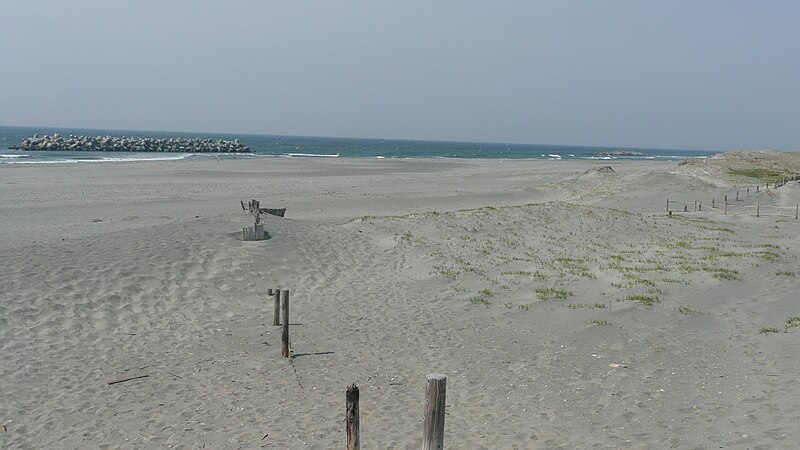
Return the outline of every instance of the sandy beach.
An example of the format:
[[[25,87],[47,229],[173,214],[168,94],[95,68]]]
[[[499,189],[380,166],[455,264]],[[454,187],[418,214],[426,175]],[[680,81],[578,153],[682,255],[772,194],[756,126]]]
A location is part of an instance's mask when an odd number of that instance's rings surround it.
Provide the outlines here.
[[[0,165],[0,448],[344,448],[345,387],[352,382],[360,387],[362,448],[420,448],[426,374],[447,374],[446,447],[463,449],[596,448],[796,448],[799,443],[800,317],[800,222],[794,218],[800,187],[794,180],[776,189],[702,165],[652,161],[437,160],[260,158],[251,160],[198,160],[96,164]],[[236,234],[254,221],[239,203],[257,198],[263,207],[287,208],[286,217],[264,217],[270,240],[243,243]],[[271,287],[291,290],[291,359],[281,358],[281,329],[272,325]],[[674,200],[672,216],[666,213],[666,199]],[[142,375],[148,376],[116,384],[111,381]]]

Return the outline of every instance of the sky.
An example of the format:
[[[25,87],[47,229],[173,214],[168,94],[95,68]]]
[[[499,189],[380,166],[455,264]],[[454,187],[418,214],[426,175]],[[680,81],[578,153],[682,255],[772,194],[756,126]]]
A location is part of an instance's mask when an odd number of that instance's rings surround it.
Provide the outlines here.
[[[0,0],[0,125],[240,133],[715,150],[759,149],[800,150],[800,1],[748,1],[615,1],[432,1],[102,0]]]

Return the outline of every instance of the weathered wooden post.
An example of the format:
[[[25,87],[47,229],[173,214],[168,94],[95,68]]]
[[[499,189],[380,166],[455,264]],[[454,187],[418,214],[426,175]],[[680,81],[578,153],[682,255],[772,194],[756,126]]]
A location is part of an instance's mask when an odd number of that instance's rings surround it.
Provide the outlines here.
[[[694,212],[697,212],[697,205],[698,201],[696,200],[694,200]]]
[[[290,359],[289,332],[289,290],[283,290],[283,302],[282,306],[283,312],[282,344],[282,356]]]
[[[727,202],[725,202],[724,209],[724,214],[727,214]]]
[[[757,215],[755,216],[760,217],[760,205],[758,201],[757,202]]]
[[[275,289],[272,294],[274,301],[274,311],[273,326],[281,326],[280,315],[281,306],[280,295],[280,289]]]
[[[759,192],[759,185],[757,185],[756,188],[756,192]]]
[[[736,201],[739,201],[739,192],[737,189],[736,194]]]
[[[800,204],[796,204],[796,214],[795,219],[798,220],[798,214],[800,211]]]
[[[748,197],[752,196],[750,194],[750,189],[751,188],[747,187],[747,197]]]
[[[353,383],[347,387],[346,394],[346,415],[345,419],[346,423],[346,450],[360,450],[360,433],[359,422],[360,418],[359,405],[359,388]]]
[[[444,437],[445,415],[446,385],[446,375],[436,373],[427,375],[426,397],[423,438],[422,450],[439,450],[443,449]]]
[[[727,198],[727,194],[725,194],[724,199],[725,204],[727,205],[728,201]]]
[[[244,202],[240,200],[240,203],[243,211],[246,211],[246,208]]]
[[[716,198],[712,197],[712,208],[715,208],[715,199]]]
[[[685,204],[684,207],[684,212],[688,212],[688,205]]]
[[[698,205],[698,210],[701,211],[702,211],[702,202],[699,202]]]
[[[667,206],[666,208],[668,213],[670,213],[669,204],[669,199],[667,198],[666,202]]]

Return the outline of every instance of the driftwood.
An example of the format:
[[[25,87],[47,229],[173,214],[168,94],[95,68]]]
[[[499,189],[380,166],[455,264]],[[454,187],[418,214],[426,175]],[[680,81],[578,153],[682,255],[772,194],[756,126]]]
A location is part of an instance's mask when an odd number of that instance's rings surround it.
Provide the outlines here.
[[[108,382],[108,385],[111,385],[120,383],[133,380],[142,378],[149,377],[149,374],[145,374],[143,375],[134,376],[130,377],[121,379],[113,380]]]

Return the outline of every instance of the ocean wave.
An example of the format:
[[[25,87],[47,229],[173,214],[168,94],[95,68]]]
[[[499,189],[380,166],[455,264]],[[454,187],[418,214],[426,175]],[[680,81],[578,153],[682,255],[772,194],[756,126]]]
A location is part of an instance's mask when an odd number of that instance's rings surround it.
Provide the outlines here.
[[[283,155],[289,157],[316,157],[335,158],[339,157],[339,153],[333,154],[325,154],[303,153],[287,153]]]
[[[25,154],[0,154],[0,158],[23,158],[28,157],[31,155]]]

